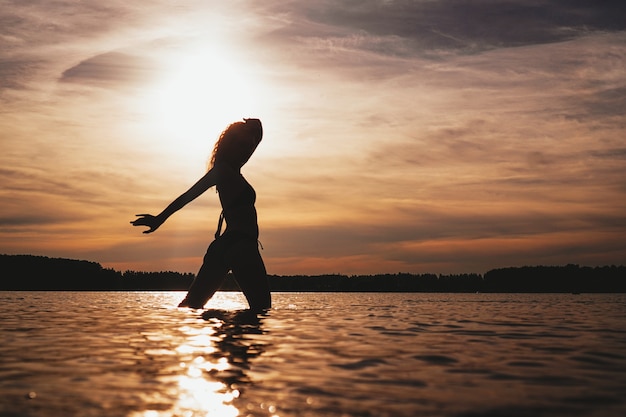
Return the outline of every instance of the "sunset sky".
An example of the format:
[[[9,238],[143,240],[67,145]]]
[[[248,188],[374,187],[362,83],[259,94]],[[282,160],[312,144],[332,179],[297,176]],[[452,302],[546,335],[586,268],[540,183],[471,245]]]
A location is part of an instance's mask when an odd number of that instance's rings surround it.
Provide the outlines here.
[[[230,122],[256,116],[264,123],[265,138],[242,172],[256,189],[263,256],[270,274],[480,273],[503,266],[580,264],[594,266],[626,263],[626,10],[623,1],[434,0],[398,1],[128,1],[0,0],[0,253],[40,255],[89,260],[119,270],[196,272],[215,230],[220,209],[213,189],[170,218],[156,233],[145,235],[128,223],[139,213],[156,214],[203,175],[216,137]]]

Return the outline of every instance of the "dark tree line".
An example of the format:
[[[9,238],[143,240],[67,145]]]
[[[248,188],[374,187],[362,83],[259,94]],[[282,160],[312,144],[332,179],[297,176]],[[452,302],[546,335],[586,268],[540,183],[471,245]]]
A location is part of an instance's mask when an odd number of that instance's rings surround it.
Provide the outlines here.
[[[626,292],[626,266],[583,267],[571,264],[564,266],[529,266],[514,268],[493,269],[485,274],[483,280],[485,291],[494,292],[570,292],[574,293],[591,292]]]
[[[74,290],[78,291],[101,290],[187,290],[195,275],[189,273],[185,274],[170,271],[164,272],[141,272],[131,271],[121,272],[108,268],[104,268],[98,263],[89,261],[26,255],[0,255],[0,270],[3,271],[0,281],[0,290]]]
[[[368,292],[578,292],[626,292],[626,266],[583,267],[576,265],[561,266],[535,266],[495,269],[483,274],[460,274],[456,275],[414,274],[406,273],[350,276],[337,274],[309,276],[302,275],[292,276],[269,275],[271,291]],[[194,279],[192,273],[119,271],[103,267],[97,263],[88,261],[27,255],[0,255],[0,268],[3,272],[0,281],[0,290],[125,290],[186,290]],[[221,290],[238,290],[237,283],[229,276]]]

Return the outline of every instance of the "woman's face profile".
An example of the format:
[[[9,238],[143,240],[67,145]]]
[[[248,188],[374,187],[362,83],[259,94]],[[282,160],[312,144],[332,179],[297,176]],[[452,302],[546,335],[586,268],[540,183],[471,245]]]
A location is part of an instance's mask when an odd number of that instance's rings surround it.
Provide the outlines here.
[[[252,137],[256,140],[257,144],[262,140],[263,132],[261,121],[258,119],[244,119],[246,129]]]
[[[259,123],[259,127],[253,125],[248,128],[243,130],[240,134],[233,137],[234,141],[233,146],[236,158],[242,167],[249,159],[256,149],[260,142],[262,137],[262,131],[260,128],[260,121]]]

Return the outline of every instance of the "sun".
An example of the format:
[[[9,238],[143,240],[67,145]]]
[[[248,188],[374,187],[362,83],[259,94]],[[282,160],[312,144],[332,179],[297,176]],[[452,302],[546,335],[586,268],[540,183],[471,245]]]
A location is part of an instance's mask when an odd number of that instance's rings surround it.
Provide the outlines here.
[[[259,101],[256,75],[250,66],[227,51],[221,51],[214,48],[198,48],[171,59],[174,63],[169,63],[165,76],[155,87],[151,107],[157,125],[171,138],[181,146],[189,147],[190,152],[201,151],[207,153],[207,142],[216,139],[219,134],[228,124],[246,117],[258,117]]]

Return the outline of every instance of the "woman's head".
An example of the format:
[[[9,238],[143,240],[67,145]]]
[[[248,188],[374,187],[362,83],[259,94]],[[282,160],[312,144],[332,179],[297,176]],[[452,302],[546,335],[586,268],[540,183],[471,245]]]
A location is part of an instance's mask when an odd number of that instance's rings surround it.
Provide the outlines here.
[[[236,168],[243,166],[248,160],[262,139],[263,133],[262,125],[260,119],[244,119],[244,122],[235,122],[228,126],[221,134],[215,145],[211,159],[210,165],[212,166],[217,162],[226,162]]]

